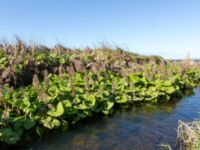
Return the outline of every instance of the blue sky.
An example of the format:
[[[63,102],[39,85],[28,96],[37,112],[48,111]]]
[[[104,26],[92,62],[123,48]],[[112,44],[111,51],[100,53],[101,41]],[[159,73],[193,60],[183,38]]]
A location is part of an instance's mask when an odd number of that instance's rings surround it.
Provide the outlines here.
[[[192,57],[200,58],[200,0],[0,0],[0,38],[11,39],[13,35],[17,35],[26,41],[32,41],[38,43],[43,43],[51,46],[57,43],[61,43],[67,46],[74,47],[83,47],[88,45],[92,46],[96,45],[100,42],[105,41],[116,44],[134,52],[148,55],[153,54],[160,55],[166,58],[184,58],[189,50],[191,58]]]

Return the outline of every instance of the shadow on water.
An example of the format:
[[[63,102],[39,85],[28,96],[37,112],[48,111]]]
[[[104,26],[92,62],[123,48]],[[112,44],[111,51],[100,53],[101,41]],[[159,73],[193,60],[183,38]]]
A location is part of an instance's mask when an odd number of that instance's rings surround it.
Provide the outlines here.
[[[110,117],[95,118],[93,119],[81,122],[72,129],[66,132],[58,133],[52,133],[49,137],[47,136],[41,139],[36,140],[30,145],[28,149],[37,150],[93,150],[108,150],[112,149],[121,150],[160,150],[159,144],[166,144],[175,145],[176,141],[176,132],[178,120],[189,121],[193,120],[200,117],[199,111],[200,105],[200,90],[195,88],[194,93],[196,94],[183,98],[179,101],[166,103],[157,105],[147,104],[140,106],[134,106],[126,111],[117,111]]]

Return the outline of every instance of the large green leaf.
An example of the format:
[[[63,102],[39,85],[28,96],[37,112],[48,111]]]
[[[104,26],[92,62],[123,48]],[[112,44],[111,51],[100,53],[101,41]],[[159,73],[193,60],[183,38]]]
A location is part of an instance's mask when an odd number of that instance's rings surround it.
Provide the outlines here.
[[[171,86],[172,87],[166,87],[165,89],[167,94],[172,94],[176,91],[175,87]]]
[[[149,83],[148,82],[145,77],[141,74],[131,74],[130,73],[129,78],[131,81],[133,83],[137,85],[141,85]]]
[[[172,86],[173,82],[170,80],[168,80],[164,82],[163,85],[166,86]]]
[[[84,89],[81,87],[77,87],[75,88],[78,93],[84,93]]]
[[[85,96],[87,103],[87,105],[91,107],[95,106],[96,102],[96,99],[94,95],[90,94],[86,94]]]
[[[8,101],[10,101],[11,93],[11,89],[7,86],[5,86],[2,91],[4,101],[10,102]]]
[[[71,108],[72,107],[72,103],[68,100],[64,100],[63,102],[63,106],[67,108]]]
[[[116,103],[126,103],[128,100],[128,95],[126,94],[121,95],[123,96],[117,96],[115,99]]]
[[[59,91],[56,85],[51,86],[49,87],[47,93],[48,91],[48,94],[52,97],[56,97],[59,93]]]
[[[14,128],[17,129],[23,127],[28,130],[29,129],[33,128],[35,125],[36,124],[34,120],[29,118],[25,118],[24,116],[19,116],[21,117],[17,117],[13,120],[14,124]]]
[[[83,102],[74,106],[75,109],[84,110],[90,108],[85,104],[87,103]]]
[[[143,101],[144,99],[144,97],[134,96],[132,97],[133,101],[140,102],[138,101]]]
[[[102,112],[106,115],[110,114],[111,111],[114,105],[114,102],[110,101],[106,101],[105,106]]]
[[[23,126],[26,128],[24,129],[28,129],[26,130],[33,128],[35,125],[36,124],[33,120],[29,119],[25,119]]]
[[[106,110],[109,110],[114,106],[114,102],[110,101],[107,101],[106,103],[107,105]]]
[[[53,117],[58,117],[62,115],[63,115],[64,111],[63,105],[62,102],[60,102],[58,103],[56,108],[48,111],[47,114]]]
[[[51,123],[52,128],[59,127],[61,124],[61,122],[57,119],[53,119]]]
[[[14,131],[10,128],[2,128],[4,129],[0,129],[0,139],[4,139],[2,140],[9,144],[14,144],[19,140],[21,135],[22,135],[23,131],[22,133],[22,129],[17,129],[19,130]]]
[[[60,127],[61,124],[59,120],[51,117],[49,115],[47,118],[43,118],[40,120],[44,127],[51,129]]]

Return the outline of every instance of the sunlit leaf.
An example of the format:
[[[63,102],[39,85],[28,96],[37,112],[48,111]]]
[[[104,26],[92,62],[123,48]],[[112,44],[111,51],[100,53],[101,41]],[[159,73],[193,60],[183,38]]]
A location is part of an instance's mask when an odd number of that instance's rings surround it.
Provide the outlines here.
[[[62,102],[59,102],[56,107],[56,109],[49,110],[47,113],[49,115],[53,117],[58,117],[62,115],[63,115],[64,111],[63,105]]]

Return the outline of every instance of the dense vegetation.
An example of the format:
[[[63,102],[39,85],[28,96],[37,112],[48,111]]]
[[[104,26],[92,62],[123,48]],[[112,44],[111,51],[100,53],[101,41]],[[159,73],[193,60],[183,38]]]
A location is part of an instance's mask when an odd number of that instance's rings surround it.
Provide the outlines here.
[[[19,40],[17,44],[13,45],[7,44],[0,45],[0,139],[1,143],[15,144],[29,134],[36,134],[40,136],[46,131],[53,129],[67,130],[68,126],[76,123],[76,122],[85,118],[94,116],[98,114],[107,115],[111,114],[115,108],[126,105],[144,102],[155,103],[166,102],[174,98],[183,96],[185,90],[190,90],[199,84],[200,78],[200,70],[198,65],[190,65],[190,63],[174,63],[163,59],[157,56],[143,56],[123,51],[121,48],[112,49],[108,47],[97,48],[95,49],[87,48],[83,50],[76,49],[74,50],[58,45],[51,49],[43,46],[28,46]]]

